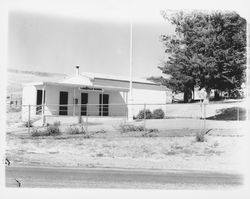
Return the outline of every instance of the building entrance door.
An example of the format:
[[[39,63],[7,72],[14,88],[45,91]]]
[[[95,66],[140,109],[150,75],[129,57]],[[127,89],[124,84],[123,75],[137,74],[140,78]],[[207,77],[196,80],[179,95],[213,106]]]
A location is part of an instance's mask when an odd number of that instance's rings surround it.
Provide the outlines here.
[[[107,94],[100,94],[99,97],[99,116],[108,116],[109,114],[109,95]]]
[[[81,93],[81,115],[87,115],[87,109],[88,97],[88,93]]]
[[[59,115],[67,115],[68,113],[68,92],[65,92],[61,91],[60,93],[60,97],[59,102],[60,100],[59,105],[60,103],[59,110]]]

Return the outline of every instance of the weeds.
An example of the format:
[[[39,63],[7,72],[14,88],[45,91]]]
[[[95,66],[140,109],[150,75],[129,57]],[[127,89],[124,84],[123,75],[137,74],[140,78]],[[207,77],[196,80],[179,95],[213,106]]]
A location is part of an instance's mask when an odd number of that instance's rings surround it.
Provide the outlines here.
[[[215,148],[219,146],[219,145],[218,141],[216,141],[210,146],[214,148]]]
[[[48,126],[46,130],[48,135],[51,136],[49,135],[54,135],[52,136],[57,135],[61,134],[60,129],[59,130],[58,126],[51,125],[53,126]]]
[[[99,157],[103,157],[105,155],[102,153],[97,153],[96,156]]]
[[[206,141],[205,136],[206,135],[202,132],[197,132],[196,135],[196,142],[205,142]]]
[[[43,131],[38,129],[39,128],[33,128],[31,131],[31,136],[35,137],[39,136],[43,136],[44,134],[44,132]]]
[[[31,132],[31,136],[35,137],[42,136],[56,136],[61,134],[60,129],[59,130],[58,126],[52,125],[50,126],[48,126],[44,129],[40,130],[37,128],[33,128]]]
[[[157,129],[146,129],[146,132],[142,134],[142,137],[158,137],[159,130]]]
[[[119,127],[120,132],[122,133],[133,132],[144,131],[144,127],[142,126],[143,125],[139,126],[128,124],[120,124]]]
[[[142,132],[142,134],[138,136],[147,137],[158,137],[159,130],[157,129],[144,129],[144,126],[141,125],[139,126],[128,124],[120,124],[119,129],[121,133],[134,132]]]
[[[83,137],[85,139],[89,139],[93,137],[92,135],[88,134],[84,134]]]
[[[174,150],[181,150],[185,147],[179,145],[178,143],[174,143],[170,145],[170,148]]]
[[[64,131],[68,134],[74,135],[77,134],[86,134],[85,130],[82,128],[80,129],[76,127],[71,126],[69,127]]]

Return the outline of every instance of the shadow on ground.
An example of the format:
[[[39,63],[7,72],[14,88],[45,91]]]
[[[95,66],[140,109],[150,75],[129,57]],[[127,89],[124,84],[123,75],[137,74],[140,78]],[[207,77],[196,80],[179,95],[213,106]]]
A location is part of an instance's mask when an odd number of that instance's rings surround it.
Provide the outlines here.
[[[216,120],[232,120],[230,121],[237,120],[246,120],[246,109],[241,107],[233,107],[229,108],[225,108],[221,109],[218,110],[216,115],[207,118],[205,119]]]

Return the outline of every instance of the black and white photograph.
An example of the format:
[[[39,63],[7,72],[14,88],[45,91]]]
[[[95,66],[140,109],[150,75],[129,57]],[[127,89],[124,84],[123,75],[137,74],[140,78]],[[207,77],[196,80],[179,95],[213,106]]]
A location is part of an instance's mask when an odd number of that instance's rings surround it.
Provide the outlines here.
[[[154,191],[171,191],[178,194],[182,191],[209,191],[233,191],[232,197],[243,197],[248,186],[249,134],[249,16],[246,1],[242,0],[232,3],[223,2],[220,6],[214,6],[216,1],[211,1],[211,7],[195,1],[185,6],[179,1],[170,3],[163,1],[96,1],[24,1],[8,1],[2,13],[3,17],[2,45],[3,59],[1,90],[3,97],[1,108],[1,131],[3,135],[2,177],[4,190],[12,195],[16,191],[28,190],[33,197],[32,192],[37,190],[46,191],[50,190],[107,191],[144,191],[154,197]],[[108,197],[108,193],[102,192],[99,197]]]

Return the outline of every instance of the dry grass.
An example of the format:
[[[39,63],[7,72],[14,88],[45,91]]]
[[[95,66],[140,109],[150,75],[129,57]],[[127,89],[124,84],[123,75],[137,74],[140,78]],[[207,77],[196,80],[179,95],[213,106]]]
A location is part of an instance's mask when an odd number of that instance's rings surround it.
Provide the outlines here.
[[[8,139],[7,157],[15,164],[21,164],[32,165],[32,164],[48,166],[86,166],[90,164],[94,167],[104,166],[121,167],[151,168],[178,169],[176,168],[187,169],[234,169],[239,162],[235,153],[239,148],[237,147],[243,139],[242,137],[217,137],[209,136],[207,142],[196,142],[194,137],[188,137],[144,138],[138,137],[128,138],[130,137],[122,138],[86,139],[82,137],[66,139],[56,139],[52,137],[45,139],[38,138],[28,139]]]
[[[11,162],[16,165],[68,166],[93,167],[110,167],[143,168],[174,169],[195,169],[234,170],[238,169],[240,153],[239,147],[244,139],[244,137],[229,137],[235,125],[234,123],[225,123],[220,124],[216,121],[211,121],[207,122],[208,127],[210,124],[216,129],[213,134],[226,136],[211,136],[207,135],[207,142],[196,142],[195,134],[200,129],[189,129],[188,127],[197,126],[196,120],[150,120],[147,124],[147,128],[157,128],[161,131],[155,133],[158,137],[151,136],[144,131],[138,132],[130,132],[123,134],[117,131],[112,132],[100,125],[97,130],[92,132],[93,136],[86,135],[92,139],[86,139],[85,135],[65,135],[66,126],[60,125],[59,127],[63,134],[55,137],[32,137],[27,134],[27,129],[20,129],[14,132],[12,131],[7,134],[7,148],[6,153]],[[9,126],[18,125],[20,121],[20,113],[11,113],[8,117],[8,122]],[[223,126],[224,130],[220,130],[221,126]]]

